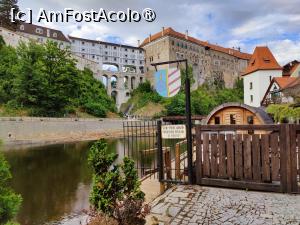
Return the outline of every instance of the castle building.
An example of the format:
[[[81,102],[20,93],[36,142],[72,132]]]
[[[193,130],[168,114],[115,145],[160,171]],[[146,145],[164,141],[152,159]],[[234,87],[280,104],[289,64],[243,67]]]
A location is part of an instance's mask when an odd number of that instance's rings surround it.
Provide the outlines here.
[[[189,36],[187,31],[185,34],[176,31],[171,28],[163,28],[160,32],[150,36],[144,40],[140,46],[145,50],[145,55],[146,77],[152,82],[154,82],[153,75],[155,68],[150,64],[159,62],[176,60],[181,59],[188,59],[189,65],[193,67],[193,74],[195,83],[194,83],[192,88],[194,89],[205,82],[213,82],[217,80],[224,82],[226,87],[233,87],[236,79],[241,76],[247,67],[248,62],[250,59],[251,55],[246,53],[242,53],[239,49],[227,48],[205,42]]]
[[[137,88],[138,84],[145,81],[145,75],[144,71],[145,63],[144,59],[145,55],[144,49],[127,45],[118,44],[80,38],[69,36],[69,40],[71,41],[71,52],[79,57],[87,59],[98,64],[98,68],[100,68],[100,72],[96,75],[97,79],[101,80],[107,88],[108,94],[112,96],[116,101],[118,108],[120,108],[121,104],[127,101],[130,97],[130,93],[133,89]]]
[[[70,42],[66,36],[64,35],[62,31],[57,30],[36,25],[32,24],[24,23],[20,23],[22,24],[18,25],[16,33],[20,34],[26,38],[37,41],[37,42],[42,43],[46,43],[48,39],[49,40],[56,42],[60,45],[61,48],[66,48],[64,47],[70,46]]]
[[[244,91],[244,103],[251,106],[256,107],[260,107],[261,103],[270,84],[274,77],[282,77],[282,67],[278,63],[271,52],[267,46],[263,46],[261,47],[256,47],[254,52],[250,60],[248,67],[243,75]]]

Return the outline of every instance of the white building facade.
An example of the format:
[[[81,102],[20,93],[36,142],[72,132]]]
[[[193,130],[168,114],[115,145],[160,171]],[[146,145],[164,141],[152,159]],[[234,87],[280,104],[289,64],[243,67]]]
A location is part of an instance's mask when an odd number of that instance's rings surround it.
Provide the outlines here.
[[[251,106],[256,107],[260,107],[261,103],[270,84],[274,77],[282,77],[282,67],[278,63],[271,52],[268,47],[264,46],[262,47],[256,47],[256,48],[251,58],[245,73],[243,74],[244,92],[244,103]]]

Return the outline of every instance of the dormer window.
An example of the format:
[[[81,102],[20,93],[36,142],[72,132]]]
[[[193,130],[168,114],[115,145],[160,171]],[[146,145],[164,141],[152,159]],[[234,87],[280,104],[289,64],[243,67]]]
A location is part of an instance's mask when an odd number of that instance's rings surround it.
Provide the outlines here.
[[[43,34],[43,30],[40,28],[36,28],[36,33],[41,34]]]
[[[265,63],[270,63],[270,59],[269,58],[265,58],[265,56],[263,59]]]
[[[251,63],[252,67],[255,63],[255,58]]]
[[[57,32],[53,33],[53,37],[56,38],[57,38],[57,33],[55,33]]]

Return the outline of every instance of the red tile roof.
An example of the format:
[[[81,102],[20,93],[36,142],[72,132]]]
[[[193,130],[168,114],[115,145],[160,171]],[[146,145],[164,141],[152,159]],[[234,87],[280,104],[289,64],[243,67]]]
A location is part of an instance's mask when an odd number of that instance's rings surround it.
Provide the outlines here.
[[[18,25],[17,30],[18,31],[22,33],[26,33],[28,34],[40,36],[57,40],[66,42],[70,42],[67,38],[63,33],[62,31],[49,28],[37,25],[25,23],[20,23],[20,25]],[[44,32],[40,33],[37,33],[36,30],[37,28],[41,29]],[[24,29],[21,29],[21,25],[22,27]],[[56,36],[53,34],[56,33]],[[47,32],[48,31],[50,32]]]
[[[267,46],[258,46],[260,47],[256,47],[254,52],[251,58],[247,68],[244,74],[242,75],[247,75],[247,74],[260,70],[282,70],[282,68],[278,63],[273,55]]]
[[[287,84],[286,85],[283,89],[293,88],[297,86],[300,86],[300,77],[289,77],[294,79],[290,79],[292,80]]]
[[[226,54],[232,55],[238,58],[248,60],[251,58],[251,54],[245,53],[243,53],[235,49],[229,48],[227,48],[199,40],[190,36],[186,36],[185,34],[178,32],[169,27],[145,39],[140,46],[141,47],[142,47],[153,41],[154,41],[165,36],[172,36],[181,39],[187,40],[191,42],[208,48],[217,51],[222,52]]]
[[[275,82],[279,85],[280,89],[283,89],[287,87],[287,85],[288,85],[297,79],[296,77],[276,77],[274,78],[273,78]]]
[[[283,76],[291,76],[291,75],[300,64],[300,62],[296,60],[295,60],[291,62],[290,62],[283,66]]]

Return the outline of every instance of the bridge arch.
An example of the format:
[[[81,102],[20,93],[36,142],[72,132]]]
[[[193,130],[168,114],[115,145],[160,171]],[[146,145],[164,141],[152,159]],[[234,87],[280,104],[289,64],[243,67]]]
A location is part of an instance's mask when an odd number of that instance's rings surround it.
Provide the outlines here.
[[[119,65],[117,63],[103,62],[102,66],[102,70],[104,71],[119,72],[120,70]]]
[[[117,75],[112,75],[110,79],[110,83],[112,88],[117,88],[118,86],[118,79]]]

